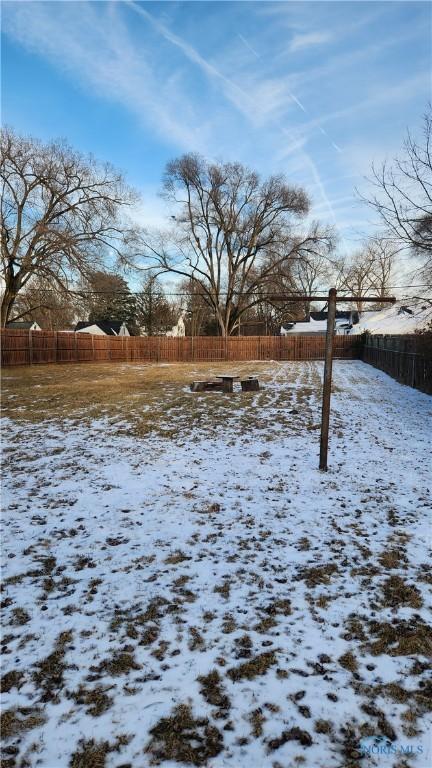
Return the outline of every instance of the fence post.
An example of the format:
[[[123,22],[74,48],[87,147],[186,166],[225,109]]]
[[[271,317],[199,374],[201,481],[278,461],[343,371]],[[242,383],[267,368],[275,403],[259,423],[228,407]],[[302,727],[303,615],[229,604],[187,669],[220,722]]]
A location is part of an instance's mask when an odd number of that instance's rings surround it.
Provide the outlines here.
[[[58,357],[58,331],[56,331],[55,334],[55,362],[57,363],[59,362]]]
[[[332,287],[329,291],[328,302],[328,311],[325,354],[323,390],[322,411],[319,470],[327,470],[328,442],[330,407],[332,375],[333,344],[336,307],[336,289]]]
[[[29,363],[32,364],[33,362],[33,345],[32,332],[29,328]]]

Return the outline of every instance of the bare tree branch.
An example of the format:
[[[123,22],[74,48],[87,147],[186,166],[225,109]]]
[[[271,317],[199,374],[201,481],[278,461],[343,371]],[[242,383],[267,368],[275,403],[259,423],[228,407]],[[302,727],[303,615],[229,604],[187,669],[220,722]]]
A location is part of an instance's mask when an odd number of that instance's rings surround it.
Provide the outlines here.
[[[35,277],[49,277],[53,285],[65,289],[79,275],[86,275],[92,270],[103,267],[107,260],[123,257],[125,249],[134,241],[133,231],[122,218],[122,210],[135,201],[136,195],[125,183],[121,175],[108,165],[101,165],[91,157],[84,157],[64,143],[58,142],[45,145],[34,139],[20,137],[11,130],[2,131],[0,149],[1,181],[0,206],[1,240],[1,273],[4,283],[1,311],[1,326],[6,325],[21,290]]]

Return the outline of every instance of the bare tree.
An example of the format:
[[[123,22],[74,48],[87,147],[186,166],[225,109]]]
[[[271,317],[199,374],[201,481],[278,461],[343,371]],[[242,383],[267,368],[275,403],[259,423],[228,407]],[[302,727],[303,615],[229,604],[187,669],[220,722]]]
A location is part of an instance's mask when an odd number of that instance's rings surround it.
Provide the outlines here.
[[[420,258],[421,265],[420,274],[432,286],[432,113],[430,108],[424,119],[422,141],[417,141],[409,132],[404,142],[402,154],[391,163],[385,162],[378,168],[373,166],[370,181],[375,191],[369,196],[361,196],[378,214],[384,229],[384,235],[396,248],[407,249]]]
[[[205,335],[205,331],[214,323],[214,316],[212,307],[198,282],[191,279],[184,279],[179,286],[185,296],[181,304],[187,308],[186,324],[187,334],[192,336]]]
[[[345,261],[341,267],[339,274],[338,284],[338,288],[344,290],[353,295],[364,296],[373,288],[372,271],[372,260],[371,255],[367,249],[362,251],[358,251],[351,256],[349,260]],[[363,303],[360,298],[357,302],[357,309],[360,313],[363,309]]]
[[[157,335],[169,329],[175,322],[173,309],[170,304],[165,294],[162,286],[156,275],[148,274],[142,283],[141,288],[136,297],[136,320],[139,327],[144,329],[147,335]]]
[[[353,254],[348,260],[338,260],[337,265],[337,287],[359,297],[366,296],[372,292],[383,298],[389,295],[398,250],[390,242],[385,239],[377,237],[365,243],[362,249]],[[363,311],[363,303],[360,298],[356,305],[359,312]]]
[[[135,195],[125,184],[121,175],[108,165],[101,165],[91,157],[85,157],[61,142],[43,144],[34,139],[21,137],[8,129],[2,132],[0,146],[1,186],[0,216],[1,230],[1,276],[3,280],[3,294],[1,308],[1,326],[5,325],[11,315],[17,296],[34,277],[50,281],[52,285],[67,291],[71,281],[79,274],[87,274],[90,269],[100,268],[108,258],[122,256],[125,248],[132,239],[132,232],[121,219],[122,208],[135,200]]]
[[[334,272],[334,268],[328,258],[328,254],[317,252],[295,262],[292,268],[292,273],[295,284],[298,291],[306,295],[311,295],[319,288],[324,285],[328,286],[331,278]],[[304,303],[304,311],[308,321],[310,317],[310,302]]]
[[[307,213],[310,204],[304,190],[288,185],[283,176],[274,176],[262,182],[257,174],[238,163],[210,163],[196,154],[188,154],[168,164],[165,176],[164,190],[166,198],[179,209],[175,219],[176,227],[170,236],[161,237],[158,242],[148,243],[146,254],[163,271],[175,273],[195,282],[215,315],[222,335],[229,335],[235,330],[242,315],[259,301],[256,292],[272,280],[273,273],[278,264],[316,252],[330,242],[330,232],[323,232],[315,225],[305,234],[298,231],[298,223]]]
[[[65,330],[72,326],[77,310],[76,297],[70,293],[52,287],[52,283],[36,276],[19,294],[14,305],[14,320],[29,320],[36,321],[41,328],[52,330]]]
[[[369,242],[367,246],[367,250],[369,254],[371,275],[371,287],[376,294],[382,298],[390,295],[391,291],[391,285],[393,281],[396,266],[398,258],[399,250],[394,244],[385,239],[377,237]]]

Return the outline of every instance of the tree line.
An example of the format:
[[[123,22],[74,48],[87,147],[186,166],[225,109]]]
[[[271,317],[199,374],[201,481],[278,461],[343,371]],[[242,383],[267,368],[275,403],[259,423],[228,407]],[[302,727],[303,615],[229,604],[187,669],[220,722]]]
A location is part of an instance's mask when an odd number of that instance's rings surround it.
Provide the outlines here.
[[[186,312],[188,333],[234,334],[248,323],[261,323],[271,332],[284,320],[309,317],[310,302],[294,302],[272,297],[309,295],[332,284],[350,294],[388,296],[401,253],[410,257],[418,279],[432,287],[432,117],[429,110],[424,119],[422,140],[416,141],[409,132],[398,157],[371,170],[370,195],[362,199],[376,214],[377,232],[347,259],[340,255],[334,230],[309,219],[310,201],[306,191],[277,174],[265,179],[241,163],[211,162],[196,154],[188,153],[167,164],[163,178],[163,193],[171,212],[168,225],[161,231],[145,231],[134,224],[132,214],[140,195],[127,184],[122,174],[110,165],[81,154],[64,142],[43,143],[8,129],[2,130],[0,150],[1,182],[1,325],[17,319],[39,319],[42,326],[60,330],[77,320],[125,320],[134,330],[154,334],[164,332],[176,322],[180,309]],[[167,274],[174,283],[174,301],[164,289]]]

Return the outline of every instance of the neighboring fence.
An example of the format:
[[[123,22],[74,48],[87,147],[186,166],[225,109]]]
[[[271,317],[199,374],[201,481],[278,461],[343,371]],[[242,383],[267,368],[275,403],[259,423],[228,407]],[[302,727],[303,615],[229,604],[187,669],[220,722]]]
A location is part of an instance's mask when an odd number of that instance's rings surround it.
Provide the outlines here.
[[[429,394],[432,394],[432,338],[431,334],[419,335],[373,335],[365,337],[362,358],[366,362],[385,372],[400,382]]]
[[[45,331],[29,331],[1,329],[2,346],[1,353],[1,366],[8,366],[49,363],[114,362],[196,362],[255,360],[315,360],[324,358],[325,336],[290,335],[286,336],[230,337],[226,339],[222,337],[117,337]],[[349,359],[361,357],[362,338],[358,336],[334,336],[334,358]]]

